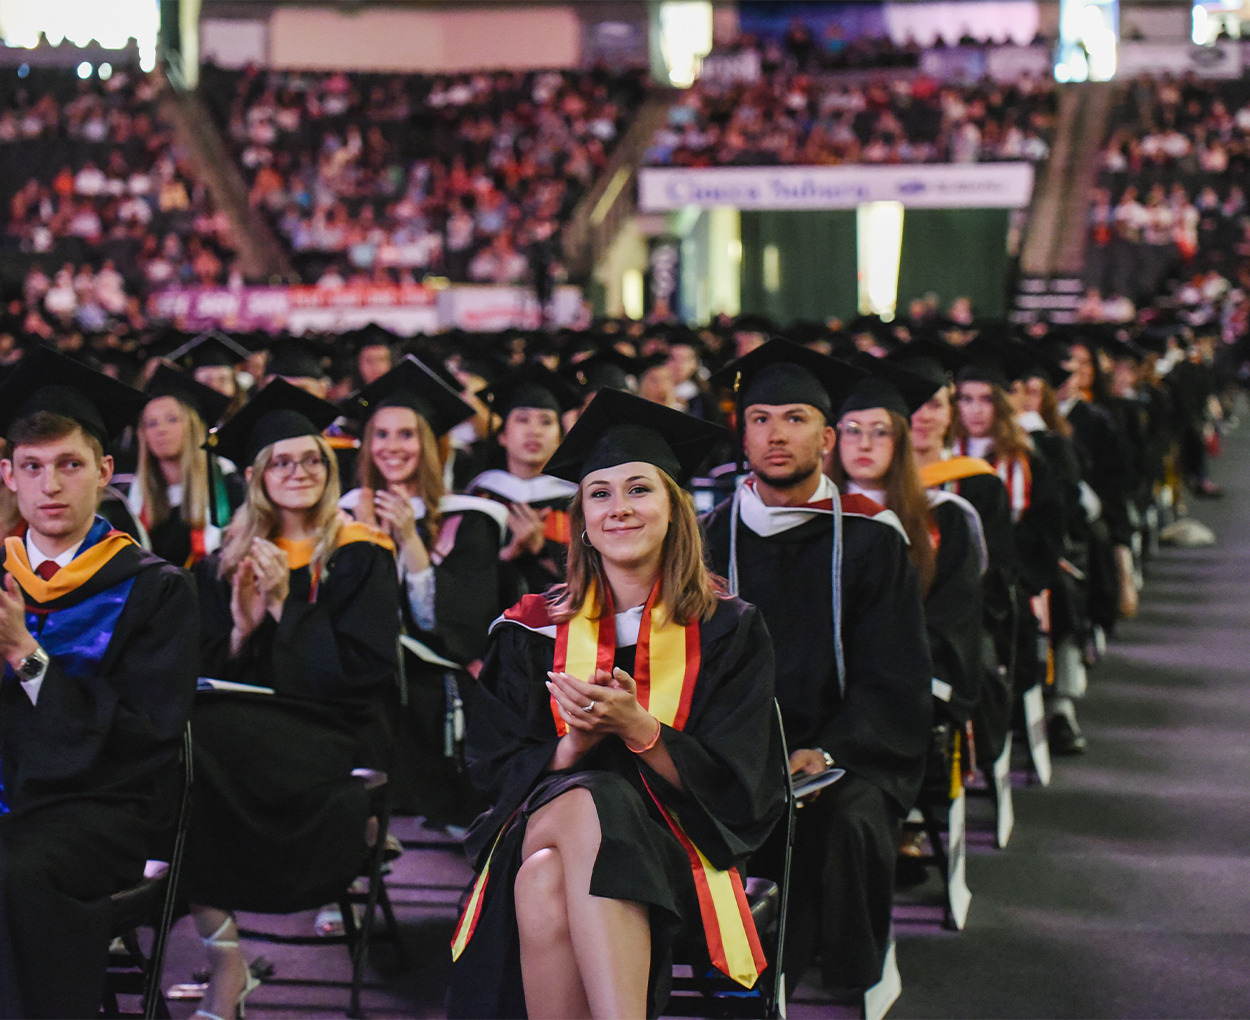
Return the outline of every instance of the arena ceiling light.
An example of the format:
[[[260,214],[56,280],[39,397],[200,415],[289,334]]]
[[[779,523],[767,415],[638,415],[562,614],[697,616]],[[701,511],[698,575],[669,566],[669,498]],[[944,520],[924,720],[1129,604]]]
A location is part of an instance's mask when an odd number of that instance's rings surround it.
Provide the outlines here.
[[[691,86],[700,74],[703,58],[711,51],[713,39],[713,17],[712,4],[706,0],[667,0],[658,6],[660,47],[669,80],[673,86],[683,88]]]
[[[36,48],[42,32],[50,45],[58,45],[67,38],[74,46],[84,47],[93,41],[107,49],[124,49],[132,36],[138,44],[141,68],[146,71],[154,70],[159,16],[156,0],[20,0],[0,0],[0,36],[9,47]]]

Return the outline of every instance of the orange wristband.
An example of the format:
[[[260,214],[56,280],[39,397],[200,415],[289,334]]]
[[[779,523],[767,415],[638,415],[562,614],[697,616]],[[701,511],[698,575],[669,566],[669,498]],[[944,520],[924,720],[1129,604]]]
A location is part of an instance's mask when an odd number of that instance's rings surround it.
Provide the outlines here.
[[[638,754],[646,753],[654,748],[657,744],[662,733],[662,725],[657,718],[657,727],[655,735],[645,746],[639,747],[635,747],[625,740],[626,747],[632,752]]]

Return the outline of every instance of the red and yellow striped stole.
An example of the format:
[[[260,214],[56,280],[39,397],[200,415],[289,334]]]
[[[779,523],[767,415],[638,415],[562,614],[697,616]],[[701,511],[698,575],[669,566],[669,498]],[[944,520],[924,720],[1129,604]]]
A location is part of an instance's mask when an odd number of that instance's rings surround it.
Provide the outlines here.
[[[719,970],[746,988],[752,987],[767,964],[750,912],[740,875],[734,867],[723,871],[714,867],[683,830],[676,815],[662,804],[648,785],[648,792],[690,861],[711,962]],[[658,605],[658,583],[644,607],[635,657],[634,676],[639,704],[664,724],[680,731],[686,725],[701,661],[700,629],[697,620],[684,628],[667,618],[662,605]],[[557,626],[554,671],[590,679],[597,668],[612,671],[616,649],[615,620],[610,606],[601,613],[593,596],[576,616]],[[453,959],[458,958],[471,937],[479,915],[490,866],[489,856],[471,892],[452,942]],[[568,729],[553,698],[551,707],[557,733],[562,737]]]

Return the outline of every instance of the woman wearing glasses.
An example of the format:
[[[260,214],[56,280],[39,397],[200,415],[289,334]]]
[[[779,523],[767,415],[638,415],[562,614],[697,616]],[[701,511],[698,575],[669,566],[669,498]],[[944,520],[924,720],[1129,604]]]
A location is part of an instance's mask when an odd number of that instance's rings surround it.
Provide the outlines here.
[[[240,949],[232,911],[287,912],[316,907],[337,897],[359,871],[367,853],[368,801],[363,785],[349,781],[353,767],[376,764],[377,749],[367,747],[366,734],[375,733],[380,696],[395,681],[398,608],[392,544],[378,530],[343,521],[338,511],[339,483],[335,458],[319,431],[339,414],[335,407],[277,379],[209,439],[210,449],[246,466],[247,496],[226,532],[221,550],[197,564],[203,676],[254,688],[200,693],[193,714],[195,789],[185,868],[185,890],[198,931],[208,951],[211,977],[198,1017],[241,1016],[243,1001],[255,985]]]
[[[979,694],[982,623],[982,575],[988,562],[980,518],[969,503],[956,495],[923,487],[910,437],[909,419],[939,388],[938,384],[886,362],[863,359],[863,364],[875,377],[862,381],[842,405],[832,475],[839,488],[866,496],[896,513],[909,540],[909,552],[920,577],[933,675],[935,734],[924,787],[946,796],[951,784],[950,759]]]

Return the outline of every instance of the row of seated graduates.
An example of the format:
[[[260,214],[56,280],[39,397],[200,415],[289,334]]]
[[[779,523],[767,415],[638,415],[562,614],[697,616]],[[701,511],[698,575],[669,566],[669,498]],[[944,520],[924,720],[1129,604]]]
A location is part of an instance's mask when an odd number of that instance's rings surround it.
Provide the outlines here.
[[[418,722],[426,727],[426,731],[417,742],[425,746],[444,747],[450,756],[439,762],[437,753],[427,765],[436,773],[441,769],[444,777],[452,777],[453,786],[441,810],[446,812],[440,819],[439,806],[414,802],[411,809],[418,810],[439,821],[463,822],[468,820],[476,806],[473,796],[461,779],[456,786],[456,779],[460,774],[456,757],[458,750],[454,741],[444,742],[445,731],[460,725],[453,717],[457,690],[450,685],[446,669],[429,669],[430,663],[423,661],[415,665],[417,674],[424,668],[427,678],[432,674],[438,682],[429,686],[433,688],[431,699],[415,717]],[[1002,375],[1002,381],[1021,384],[1012,388],[1026,392],[1031,382],[1036,390],[1036,382],[1041,381],[1060,388],[1061,394],[1067,381],[1058,365],[1057,350],[1048,357],[1035,347],[1026,349],[1031,359],[1024,359],[1025,363],[1016,363],[1015,359],[1021,358],[1025,351],[1015,349],[1020,346],[1006,340],[993,341],[984,337],[980,343],[963,352],[945,351],[940,355],[950,365],[961,364],[959,371],[965,376],[960,385],[976,381],[971,377],[977,373],[964,371],[970,365],[990,366],[995,370],[1006,363],[1013,366]],[[507,539],[517,537],[505,526],[509,524],[524,527],[526,520],[495,512],[483,505],[473,510],[462,509],[467,504],[461,504],[460,515],[472,519],[471,514],[481,514],[480,528],[466,528],[464,536],[457,539],[456,545],[466,541],[466,546],[485,546],[486,550],[461,549],[460,562],[475,563],[486,570],[492,567],[503,568],[506,561],[497,564],[491,561],[498,557],[500,551],[512,545],[512,554],[528,555],[517,544]],[[487,392],[486,396],[504,400],[496,407],[507,408],[509,397],[515,397],[518,390],[530,389],[530,403],[544,403],[533,399],[534,390],[546,389],[549,399],[558,396],[549,407],[538,408],[547,412],[549,418],[558,419],[562,413],[573,411],[581,398],[563,385],[559,379],[546,375],[535,365],[511,380],[512,385],[499,387],[495,393]],[[1157,438],[1156,447],[1161,463],[1169,445],[1168,432],[1172,425],[1165,417],[1160,417],[1173,402],[1170,391],[1180,385],[1180,377],[1185,374],[1184,369],[1172,376],[1172,385],[1167,390],[1160,387],[1147,387],[1138,398],[1119,397],[1115,400],[1136,400],[1137,407],[1119,406],[1120,414],[1144,407],[1154,415],[1138,413],[1136,420],[1140,426],[1153,425],[1152,434]],[[324,368],[313,367],[311,363],[318,360],[314,357],[310,358],[308,349],[277,346],[270,364],[270,376],[281,377],[307,388],[330,387],[336,380],[327,377]],[[1126,347],[1118,338],[1102,335],[1095,340],[1080,336],[1063,338],[1069,354],[1075,351],[1075,362],[1081,362],[1080,349],[1099,357],[1099,367],[1103,367],[1102,360],[1122,361],[1126,359],[1138,362],[1150,360],[1150,355],[1141,348],[1133,348],[1126,354]],[[619,352],[610,353],[605,349],[602,334],[598,339],[597,361],[592,361],[571,373],[571,378],[575,380],[580,376],[583,382],[600,368],[607,375],[627,384],[631,382],[624,367],[632,368],[638,375],[647,375],[649,365],[656,363],[655,351],[650,359],[629,364]],[[369,343],[368,341],[387,340],[386,336],[376,331],[366,331],[353,340],[355,367],[361,375],[376,371],[391,360],[390,349],[396,345],[392,341],[385,343]],[[484,611],[479,611],[476,616],[481,633],[477,645],[464,644],[460,653],[467,666],[474,662],[466,657],[472,653],[472,649],[484,647],[485,627],[501,607],[510,604],[518,590],[517,584],[541,584],[541,578],[518,582],[515,576],[510,584],[497,581],[500,598],[494,605],[481,607]],[[191,366],[193,371],[204,378],[210,378],[212,373],[204,370],[221,367],[221,361],[240,361],[246,350],[239,350],[223,355],[220,350],[216,350],[217,357],[207,356],[218,344],[199,344],[200,356],[189,359],[199,363]],[[1106,473],[1091,472],[1089,477],[1099,482],[1104,498],[1104,515],[1115,516],[1122,505],[1116,502],[1116,494],[1109,485]],[[526,470],[508,449],[501,474],[510,475],[520,483],[542,478],[540,473],[525,479]],[[1014,545],[1022,560],[1028,555],[1027,549],[1041,547],[1041,542],[1026,538],[1029,523],[1017,521]],[[673,347],[688,346],[703,356],[708,350],[702,342],[694,342],[687,333],[672,330],[668,338],[677,340]],[[556,539],[544,533],[540,547],[545,555],[529,554],[546,560],[545,568],[558,560],[558,556],[553,556],[551,543]],[[1034,480],[1044,479],[1047,471],[1035,449],[1030,466],[1030,475]],[[423,772],[410,786],[414,793],[433,786],[443,791],[443,784],[427,782],[431,775]],[[478,489],[494,501],[519,502],[509,496],[516,496],[521,490],[510,492],[491,492],[486,489]],[[1113,404],[1104,408],[1105,416],[1099,415],[1099,421],[1112,430],[1118,428],[1118,422],[1111,410],[1117,406]],[[912,348],[908,345],[896,345],[895,355],[919,355],[921,347],[933,348],[933,344],[923,345]],[[443,634],[437,635],[429,642],[443,652],[449,651],[444,635],[450,631],[446,628],[441,628]],[[550,507],[537,507],[541,511],[551,511],[546,514],[548,520],[558,514],[558,499],[553,490]],[[1086,562],[1088,557],[1081,559],[1068,535],[1062,539],[1064,551],[1078,557],[1078,562]],[[158,381],[150,392],[166,396],[170,395],[167,371],[164,386]],[[442,580],[455,568],[456,557],[452,556],[443,559],[447,570],[442,571]],[[1110,586],[1100,594],[1104,599],[1113,601],[1119,597],[1119,592]],[[1050,497],[1039,498],[1042,494],[1034,487],[1032,497],[1033,505],[1044,506]],[[979,758],[984,758],[983,746],[993,747],[993,742],[982,737],[977,744]],[[752,339],[749,334],[744,339],[731,335],[736,344],[735,354],[740,346],[749,346]],[[461,591],[472,591],[480,598],[480,592],[492,589],[475,584],[471,588],[463,585]],[[1096,453],[1105,455],[1106,443],[1100,440],[1090,444]],[[544,338],[524,337],[527,343],[539,339],[537,355],[543,357]],[[876,348],[891,346],[891,342],[878,332]],[[440,589],[456,591],[455,580],[448,584],[445,580]],[[475,452],[470,442],[462,452],[470,456]],[[462,615],[458,622],[464,623],[473,617],[471,613]],[[378,357],[379,347],[388,350],[387,358]],[[423,352],[431,362],[438,363],[437,357],[428,352]],[[548,443],[558,442],[559,427],[554,430],[554,440],[548,438]],[[1064,521],[1075,520],[1077,515],[1065,512]],[[1169,345],[1175,345],[1177,336],[1171,335],[1166,338]],[[500,438],[506,445],[508,441],[506,426]],[[539,467],[546,458],[545,452],[541,458],[533,457]],[[1035,446],[1041,447],[1043,436],[1035,436]],[[499,442],[495,437],[488,437],[488,447]],[[471,533],[479,535],[478,541],[466,540]],[[644,344],[659,338],[652,336],[642,338]],[[1132,534],[1128,534],[1126,543],[1115,543],[1132,545]],[[1142,491],[1143,480],[1139,477],[1137,491]],[[1059,338],[1051,338],[1052,346],[1061,343]],[[516,407],[529,407],[524,401],[520,404],[512,403]],[[1040,575],[1046,567],[1043,561],[1038,569]],[[1089,384],[1086,379],[1080,389],[1089,389]],[[1051,461],[1058,461],[1060,457],[1052,452]],[[1194,363],[1182,359],[1177,366]],[[502,535],[492,541],[490,537],[502,531]],[[527,503],[542,503],[540,499],[534,498]],[[1027,573],[1027,567],[1018,571],[1021,576]],[[140,504],[137,513],[142,517],[143,509]],[[1072,697],[1071,693],[1065,695],[1056,693],[1058,697]],[[502,366],[495,364],[496,376]],[[1123,512],[1131,517],[1131,512],[1125,508]],[[987,538],[992,528],[986,526]],[[136,502],[132,499],[130,504],[133,509]],[[350,444],[343,444],[344,450],[348,449]],[[508,488],[506,483],[496,488]],[[523,440],[519,445],[523,448],[526,444]],[[1115,622],[1112,614],[1108,622]],[[1067,414],[1072,414],[1073,403]],[[1005,471],[1009,480],[1011,476],[1009,471]],[[1077,531],[1073,525],[1068,531]],[[1135,420],[1124,417],[1119,420]],[[210,418],[215,412],[208,411]],[[1011,661],[1004,655],[1004,661]],[[1062,429],[1054,429],[1058,434]],[[1019,515],[1023,521],[1025,514]],[[709,405],[716,406],[713,400]],[[1112,364],[1104,367],[1116,367]],[[1065,556],[1069,563],[1073,561]],[[497,477],[496,482],[503,481]],[[657,333],[662,331],[647,331]]]

